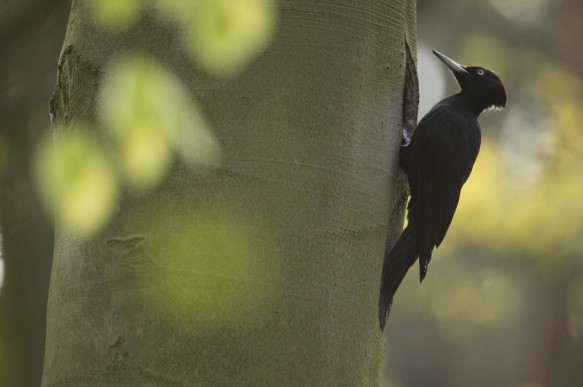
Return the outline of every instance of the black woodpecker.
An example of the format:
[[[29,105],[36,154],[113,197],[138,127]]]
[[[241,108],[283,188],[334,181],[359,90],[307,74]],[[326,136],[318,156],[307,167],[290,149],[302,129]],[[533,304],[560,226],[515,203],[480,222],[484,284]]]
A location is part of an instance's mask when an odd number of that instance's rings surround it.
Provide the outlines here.
[[[410,141],[404,136],[405,144],[401,147],[400,166],[408,177],[411,197],[407,209],[408,224],[391,250],[385,252],[379,298],[379,316],[380,330],[384,329],[396,291],[410,267],[419,259],[420,281],[425,277],[433,249],[441,244],[451,222],[459,200],[462,187],[468,178],[479,151],[481,139],[481,132],[477,118],[483,110],[491,108],[502,108],[506,106],[507,97],[505,88],[499,77],[491,71],[480,67],[466,67],[435,50],[433,52],[452,72],[461,87],[461,91],[441,101],[428,112],[418,124]]]

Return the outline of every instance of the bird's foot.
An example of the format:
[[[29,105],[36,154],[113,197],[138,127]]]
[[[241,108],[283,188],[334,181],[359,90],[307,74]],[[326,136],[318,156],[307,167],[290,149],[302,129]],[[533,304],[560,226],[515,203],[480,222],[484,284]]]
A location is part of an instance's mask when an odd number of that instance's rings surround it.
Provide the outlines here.
[[[403,127],[402,130],[402,140],[401,147],[407,147],[410,145],[411,141],[411,139],[408,134],[407,129]]]

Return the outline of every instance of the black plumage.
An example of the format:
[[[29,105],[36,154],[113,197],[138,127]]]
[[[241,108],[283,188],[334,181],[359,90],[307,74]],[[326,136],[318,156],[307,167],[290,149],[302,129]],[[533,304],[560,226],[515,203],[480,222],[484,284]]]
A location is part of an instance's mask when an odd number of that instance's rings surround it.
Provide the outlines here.
[[[409,143],[402,147],[400,158],[400,165],[408,177],[411,197],[407,209],[408,224],[391,250],[385,253],[383,266],[379,300],[379,321],[381,330],[384,329],[392,303],[393,297],[409,268],[419,259],[420,281],[425,278],[433,249],[441,244],[450,225],[458,203],[462,187],[469,177],[480,148],[481,133],[477,118],[484,109],[505,107],[507,98],[503,83],[496,74],[481,67],[468,67],[461,65],[437,51],[432,52],[450,68],[461,87],[461,91],[443,100],[433,107],[419,123]]]

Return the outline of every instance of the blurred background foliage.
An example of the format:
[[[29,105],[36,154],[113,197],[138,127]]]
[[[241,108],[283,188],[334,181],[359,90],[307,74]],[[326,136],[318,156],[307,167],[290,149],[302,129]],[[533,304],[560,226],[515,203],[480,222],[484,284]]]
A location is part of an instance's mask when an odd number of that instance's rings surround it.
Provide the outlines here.
[[[419,287],[416,274],[409,274],[397,296],[388,329],[383,386],[507,386],[526,387],[583,385],[583,203],[583,131],[583,53],[576,37],[583,35],[583,3],[579,0],[493,0],[481,2],[466,0],[418,0],[419,58],[421,93],[420,117],[443,96],[455,92],[457,85],[440,63],[428,53],[435,47],[464,64],[487,66],[503,78],[509,97],[506,111],[482,114],[483,144],[475,169],[463,192],[459,208],[446,241],[435,254],[427,280]],[[44,340],[44,317],[53,231],[36,200],[36,188],[29,175],[41,180],[41,196],[63,222],[84,236],[96,231],[106,222],[122,189],[147,190],[157,186],[174,159],[203,170],[221,164],[221,147],[196,106],[196,97],[185,91],[173,73],[154,58],[139,56],[123,58],[106,69],[99,108],[99,127],[62,128],[54,142],[45,138],[49,124],[47,102],[54,88],[58,54],[62,43],[71,1],[7,0],[0,3],[0,117],[0,180],[2,184],[1,226],[10,232],[3,236],[3,252],[7,255],[4,286],[0,291],[0,307],[15,314],[0,318],[0,331],[10,331],[14,341],[1,335],[0,375],[11,367],[40,378]],[[237,76],[270,41],[276,20],[272,4],[261,0],[87,0],[104,27],[118,32],[139,21],[138,8],[146,4],[159,10],[159,16],[181,27],[191,59],[216,78]],[[224,227],[213,224],[205,228],[222,246],[227,231],[238,235],[233,246],[237,247],[251,232],[233,219]],[[21,259],[9,259],[23,244],[30,244],[30,252]],[[92,211],[79,211],[91,201]],[[7,355],[5,348],[20,348]],[[67,191],[78,200],[68,200]],[[201,22],[189,23],[193,16]]]
[[[95,122],[64,121],[59,115],[51,132],[47,104],[55,86],[57,64],[71,4],[70,0],[8,0],[0,2],[0,47],[3,52],[0,68],[0,111],[2,130],[0,135],[1,229],[0,269],[0,386],[39,386],[42,369],[47,293],[53,242],[53,216],[65,233],[88,237],[102,229],[115,211],[124,192],[143,194],[154,191],[176,161],[187,166],[193,174],[205,174],[222,163],[222,148],[198,107],[196,99],[161,58],[146,56],[137,49],[101,68]],[[235,76],[245,69],[270,42],[276,21],[272,0],[78,0],[90,9],[97,24],[112,34],[123,33],[142,22],[145,15],[154,15],[157,22],[183,35],[183,50],[196,65],[219,81]],[[161,262],[175,268],[157,276],[160,292],[153,295],[165,299],[159,304],[175,306],[165,311],[171,318],[196,306],[212,307],[217,301],[193,296],[193,287],[180,287],[181,279],[175,274],[199,264],[227,265],[237,272],[265,276],[267,266],[258,257],[274,256],[272,251],[263,253],[264,244],[254,242],[256,233],[248,223],[246,228],[233,214],[226,216],[209,212],[193,229],[190,208],[183,208],[177,213],[162,212],[163,216],[174,216],[176,227],[160,230],[161,235],[183,224],[182,238],[200,241],[196,246],[214,254],[185,259],[186,250],[174,248],[176,263]],[[246,313],[253,305],[241,295],[229,295],[233,313]],[[176,239],[177,235],[168,235],[166,242]],[[143,295],[151,305],[152,295]],[[209,286],[212,281],[198,283]],[[238,265],[232,265],[236,255]]]
[[[508,95],[507,109],[502,112],[484,112],[480,118],[483,138],[482,148],[471,177],[464,188],[457,213],[445,242],[435,253],[426,280],[419,286],[416,275],[409,275],[397,296],[388,330],[384,385],[393,387],[416,386],[583,386],[583,207],[583,58],[576,39],[583,31],[583,26],[574,15],[583,15],[583,3],[577,0],[493,0],[482,2],[463,0],[418,0],[418,28],[421,116],[439,99],[458,90],[456,82],[436,59],[426,53],[433,48],[443,51],[463,64],[484,66],[496,72],[504,81]]]
[[[185,45],[192,58],[211,73],[220,76],[232,76],[239,72],[259,53],[263,50],[271,38],[275,22],[275,15],[271,0],[128,0],[124,1],[112,0],[86,0],[93,9],[97,20],[110,29],[117,30],[128,28],[139,18],[140,12],[145,6],[154,8],[161,16],[179,24],[185,37]]]
[[[194,96],[190,95],[179,80],[155,58],[136,53],[108,64],[104,71],[104,80],[98,96],[98,127],[92,131],[96,138],[89,140],[88,131],[83,131],[75,121],[70,128],[56,128],[57,140],[53,143],[48,134],[37,152],[37,176],[41,195],[47,208],[53,212],[60,224],[79,235],[86,236],[97,231],[105,224],[115,208],[119,187],[126,183],[130,190],[142,190],[155,188],[165,175],[175,154],[184,162],[200,172],[218,166],[221,160],[220,146],[197,106]],[[184,44],[192,59],[215,77],[234,77],[261,51],[270,40],[274,24],[274,8],[269,0],[159,0],[105,1],[87,0],[88,4],[96,20],[105,28],[117,32],[139,21],[140,12],[149,7],[161,18],[178,26],[185,37]]]

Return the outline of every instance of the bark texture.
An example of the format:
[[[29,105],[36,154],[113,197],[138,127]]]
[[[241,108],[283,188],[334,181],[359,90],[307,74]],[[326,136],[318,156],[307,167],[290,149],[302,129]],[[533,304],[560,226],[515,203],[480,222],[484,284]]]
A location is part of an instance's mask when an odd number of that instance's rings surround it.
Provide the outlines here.
[[[270,386],[378,386],[382,360],[382,340],[376,317],[379,278],[388,227],[390,245],[402,227],[405,190],[398,182],[397,157],[405,118],[403,104],[408,50],[410,71],[415,69],[415,1],[336,1],[291,0],[278,2],[277,30],[272,44],[239,77],[222,81],[204,73],[185,56],[176,32],[146,12],[136,27],[115,36],[99,30],[81,1],[74,2],[59,69],[59,82],[51,106],[56,124],[94,120],[95,98],[107,61],[136,50],[155,56],[178,75],[198,101],[224,152],[225,162],[217,172],[196,176],[177,165],[159,189],[146,196],[127,194],[112,222],[98,235],[82,241],[57,227],[49,301],[44,386],[198,386],[231,385]],[[241,258],[214,265],[188,259],[201,256],[202,234],[212,229],[222,256]]]

